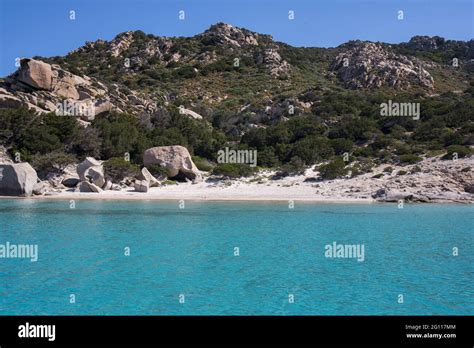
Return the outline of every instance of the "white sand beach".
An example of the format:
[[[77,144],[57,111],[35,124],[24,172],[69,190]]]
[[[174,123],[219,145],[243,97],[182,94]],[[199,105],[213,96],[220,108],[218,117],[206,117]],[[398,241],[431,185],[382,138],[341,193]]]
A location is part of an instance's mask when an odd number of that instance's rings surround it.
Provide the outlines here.
[[[389,198],[383,201],[397,201],[399,196],[405,197],[409,195],[428,198],[420,201],[441,202],[453,202],[472,203],[474,194],[465,192],[465,183],[473,182],[472,171],[462,171],[463,168],[474,167],[474,159],[470,158],[456,161],[444,161],[437,159],[426,159],[417,165],[419,171],[413,172],[415,165],[400,167],[392,166],[394,170],[390,173],[383,171],[389,165],[381,165],[375,168],[369,173],[350,178],[320,181],[314,167],[306,169],[305,174],[285,177],[277,180],[271,180],[276,171],[261,171],[253,177],[229,180],[213,180],[208,176],[204,175],[204,181],[198,183],[184,182],[149,188],[148,192],[137,192],[131,186],[118,191],[108,190],[98,193],[75,192],[74,189],[63,189],[37,196],[32,199],[88,199],[111,200],[188,200],[221,201],[297,201],[335,203],[372,203],[378,201],[372,197],[377,190],[384,189],[391,193]],[[402,169],[408,173],[404,175],[397,174]],[[381,172],[383,176],[377,177]]]

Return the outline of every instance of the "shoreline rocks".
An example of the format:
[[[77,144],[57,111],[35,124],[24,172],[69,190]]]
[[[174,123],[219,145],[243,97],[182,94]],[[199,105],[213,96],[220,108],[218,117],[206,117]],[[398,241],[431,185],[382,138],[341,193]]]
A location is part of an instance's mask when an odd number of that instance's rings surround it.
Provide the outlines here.
[[[31,196],[33,193],[33,189],[37,183],[38,179],[36,171],[29,163],[24,162],[22,163],[18,163],[0,164],[0,195],[9,196]]]
[[[202,180],[202,177],[198,169],[192,160],[190,153],[185,147],[178,145],[166,146],[154,147],[146,150],[143,155],[143,160],[145,167],[158,164],[159,165],[167,170],[169,178],[178,177],[180,173],[186,178],[194,182],[198,182]]]

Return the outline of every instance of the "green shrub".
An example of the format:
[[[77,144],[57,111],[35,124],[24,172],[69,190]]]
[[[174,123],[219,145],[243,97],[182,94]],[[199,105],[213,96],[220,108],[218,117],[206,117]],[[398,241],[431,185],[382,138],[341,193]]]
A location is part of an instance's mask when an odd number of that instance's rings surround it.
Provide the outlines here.
[[[285,164],[280,167],[281,172],[278,174],[281,176],[296,175],[301,174],[304,172],[305,168],[305,164],[302,159],[297,156],[293,156],[289,162]]]
[[[382,170],[384,171],[382,172],[391,173],[393,172],[393,168],[390,166],[386,167]]]
[[[373,175],[372,178],[380,178],[384,176],[384,173],[380,173]]]
[[[62,172],[66,166],[75,162],[76,162],[76,158],[74,155],[62,152],[63,151],[56,151],[43,154],[39,154],[33,155],[31,160],[31,164],[40,175],[41,176],[50,172]]]
[[[155,165],[150,165],[146,166],[146,167],[151,174],[156,178],[167,178],[169,175],[168,170],[165,168],[157,164],[153,164]]]
[[[458,158],[463,158],[469,156],[471,153],[471,149],[468,147],[460,145],[452,145],[448,147],[447,148],[447,152],[443,157],[443,159],[452,159],[454,158],[454,154],[456,153]]]
[[[206,159],[198,156],[192,156],[192,159],[196,166],[199,170],[209,172],[210,170],[211,172],[214,167],[213,163]]]
[[[231,178],[245,177],[250,176],[256,172],[256,167],[250,167],[249,165],[245,164],[222,163],[216,165],[213,170],[211,174],[217,175],[221,175],[226,177]]]
[[[126,177],[136,177],[140,173],[139,166],[123,159],[123,158],[116,157],[108,160],[103,163],[104,168],[105,176],[115,182],[118,182],[122,180]]]
[[[407,173],[407,171],[401,170],[397,172],[398,177],[399,176],[406,175]]]
[[[466,167],[462,169],[461,172],[464,172],[462,173],[466,172],[470,172],[471,171],[471,167]]]
[[[319,167],[319,171],[322,178],[326,180],[330,180],[338,178],[346,175],[348,171],[349,170],[344,167],[346,166],[345,162],[341,159],[338,158],[326,164]]]
[[[405,154],[400,156],[399,155],[399,159],[400,163],[405,164],[414,164],[419,162],[423,159],[413,154]]]

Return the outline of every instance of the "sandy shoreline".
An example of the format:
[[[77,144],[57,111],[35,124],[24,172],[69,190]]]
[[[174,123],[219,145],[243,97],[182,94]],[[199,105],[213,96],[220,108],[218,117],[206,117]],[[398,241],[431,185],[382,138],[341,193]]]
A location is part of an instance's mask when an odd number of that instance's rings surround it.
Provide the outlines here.
[[[252,177],[229,180],[221,180],[205,176],[203,181],[197,183],[183,182],[152,187],[146,192],[135,191],[133,187],[125,186],[118,190],[105,190],[99,193],[85,192],[76,192],[73,188],[57,187],[42,195],[28,197],[27,199],[44,200],[92,200],[177,201],[230,201],[277,202],[340,203],[374,204],[384,201],[391,202],[407,201],[433,203],[459,203],[470,204],[474,203],[474,195],[465,191],[466,184],[472,183],[474,179],[472,171],[462,169],[474,167],[474,158],[455,161],[443,161],[439,159],[427,159],[417,164],[418,170],[414,171],[415,165],[394,168],[391,172],[384,171],[387,165],[376,166],[371,172],[354,177],[322,181],[318,179],[314,168],[309,168],[301,175],[289,176],[274,180],[275,171],[261,171]],[[391,193],[391,197],[381,197],[376,194],[380,189]],[[397,175],[400,170],[408,171],[406,175]],[[409,197],[422,197],[423,199],[414,199]],[[8,199],[16,197],[0,197]]]
[[[60,192],[46,195],[27,197],[27,199],[43,200],[47,199],[62,200],[109,200],[178,201],[182,200],[187,201],[238,201],[287,202],[291,201],[300,202],[329,203],[371,203],[376,202],[371,198],[331,197],[316,195],[309,185],[305,185],[302,187],[283,187],[265,186],[254,184],[244,184],[240,183],[227,187],[215,187],[205,184],[182,184],[162,187],[150,188],[147,193],[137,192],[132,190],[112,191],[106,191],[99,193],[87,193],[75,192],[68,190],[63,190]],[[19,197],[12,197],[0,196],[0,199],[10,199]]]

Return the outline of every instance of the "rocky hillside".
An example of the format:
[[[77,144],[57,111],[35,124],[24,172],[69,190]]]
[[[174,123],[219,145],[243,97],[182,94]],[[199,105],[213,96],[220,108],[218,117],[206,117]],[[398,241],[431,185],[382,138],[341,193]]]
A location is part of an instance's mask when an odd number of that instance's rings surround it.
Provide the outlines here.
[[[110,41],[100,40],[89,42],[63,57],[40,57],[24,58],[16,72],[0,80],[0,144],[12,159],[30,162],[40,178],[61,176],[68,165],[81,162],[87,157],[93,157],[115,172],[133,173],[143,165],[143,154],[148,148],[183,145],[200,170],[231,178],[254,175],[256,169],[240,163],[218,163],[217,153],[225,148],[258,151],[258,167],[279,171],[277,177],[299,174],[310,166],[323,165],[319,181],[368,174],[377,166],[414,166],[435,156],[446,162],[471,157],[474,141],[474,101],[473,42],[452,41],[437,37],[415,37],[407,43],[391,44],[376,42],[352,41],[334,48],[295,47],[276,41],[270,36],[218,22],[202,33],[189,37],[159,37],[138,31],[123,32]],[[381,113],[382,105],[411,106],[420,113],[389,117]],[[166,175],[157,168],[151,168],[155,175]]]
[[[125,111],[137,115],[145,113],[152,114],[163,108],[183,106],[207,117],[215,110],[261,114],[253,120],[256,125],[269,120],[280,121],[297,113],[280,114],[276,109],[286,108],[290,105],[302,112],[309,111],[315,102],[305,100],[308,92],[319,90],[358,89],[373,92],[381,88],[397,91],[413,91],[427,95],[464,89],[468,86],[470,61],[473,57],[473,41],[465,42],[445,40],[438,37],[414,37],[410,42],[399,45],[354,41],[332,49],[296,48],[274,41],[272,37],[222,23],[217,23],[204,32],[192,37],[158,37],[138,31],[120,33],[111,41],[100,40],[89,42],[63,57],[23,59],[18,71],[0,81],[0,107],[17,107],[22,105],[40,112],[56,111],[64,100],[74,103],[77,109],[94,109],[94,116],[110,110]],[[452,58],[458,59],[460,66],[453,68]]]

